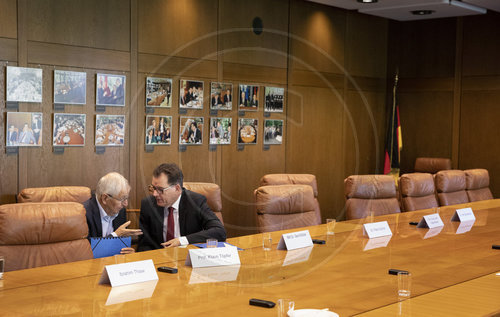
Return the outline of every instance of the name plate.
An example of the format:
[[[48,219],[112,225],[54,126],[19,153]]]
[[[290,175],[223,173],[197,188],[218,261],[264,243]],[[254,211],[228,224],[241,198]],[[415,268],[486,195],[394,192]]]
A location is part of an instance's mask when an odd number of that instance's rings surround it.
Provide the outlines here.
[[[424,236],[423,239],[427,239],[433,237],[437,235],[441,232],[444,227],[445,226],[440,226],[442,227],[438,227],[430,229],[427,232]]]
[[[458,227],[456,233],[457,234],[462,234],[467,232],[471,230],[473,226],[475,221],[468,221],[464,222],[461,222]]]
[[[117,287],[112,287],[109,294],[105,305],[107,306],[141,299],[149,298],[153,295],[158,279],[153,281],[139,283]]]
[[[240,263],[239,255],[236,247],[232,246],[228,246],[224,247],[213,248],[195,249],[190,249],[184,265],[191,266],[194,268],[207,267],[222,266],[235,265],[239,265]]]
[[[375,238],[392,235],[392,231],[391,231],[387,221],[384,221],[380,222],[363,224],[363,235],[367,235],[369,239]]]
[[[392,235],[387,236],[381,237],[380,237],[367,240],[363,240],[368,242],[364,245],[363,251],[366,251],[378,248],[387,247],[387,246],[390,241],[392,237]]]
[[[476,219],[473,212],[471,208],[470,207],[468,208],[457,209],[452,218],[451,221],[457,221],[464,222],[475,221]]]
[[[312,246],[313,244],[310,234],[308,230],[293,232],[291,233],[283,234],[278,244],[277,249],[282,250],[293,250],[306,247]]]
[[[438,213],[434,213],[436,214],[427,215],[423,216],[423,217],[420,221],[417,226],[417,228],[427,228],[431,229],[441,227],[445,226],[444,225],[444,224]]]
[[[313,246],[308,247],[289,251],[287,251],[287,253],[283,263],[282,266],[286,266],[302,262],[308,261],[313,248]]]
[[[158,280],[158,277],[153,262],[150,258],[149,260],[139,261],[105,266],[98,284],[111,284],[112,287],[125,285],[149,281]]]
[[[240,265],[233,265],[235,266],[213,267],[197,268],[193,268],[190,277],[189,284],[211,283],[220,282],[234,281],[237,279],[240,268]]]

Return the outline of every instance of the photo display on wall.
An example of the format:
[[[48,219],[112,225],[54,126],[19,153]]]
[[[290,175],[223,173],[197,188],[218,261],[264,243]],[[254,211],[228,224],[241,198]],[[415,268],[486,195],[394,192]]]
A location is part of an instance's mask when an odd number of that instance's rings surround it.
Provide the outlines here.
[[[85,146],[86,114],[76,114],[54,113],[53,140],[53,146]]]
[[[229,83],[211,82],[211,90],[210,109],[215,110],[232,110],[232,98],[233,84]]]
[[[257,144],[258,130],[258,119],[246,118],[238,118],[238,144]]]
[[[6,147],[31,147],[42,146],[43,117],[42,113],[36,112],[7,112],[6,135]]]
[[[54,104],[77,104],[82,105],[86,104],[86,73],[84,72],[65,71],[61,70],[54,70]]]
[[[179,133],[179,144],[192,145],[199,145],[203,143],[203,133],[204,117],[182,117],[182,115],[179,119],[180,122],[179,127],[180,132]]]
[[[203,109],[203,97],[204,83],[203,81],[185,80],[180,80],[180,84],[179,105],[180,108],[193,109]]]
[[[36,68],[17,67],[11,66],[7,66],[7,70],[6,75],[7,79],[6,88],[6,102],[25,102],[42,103],[42,87],[43,83],[42,78],[43,73],[42,69]]]
[[[259,106],[259,85],[253,85],[239,84],[239,110],[248,111],[257,111]]]
[[[282,144],[283,136],[283,120],[276,120],[266,119],[264,122],[264,144],[277,145]]]
[[[97,146],[124,146],[125,130],[125,115],[96,115],[96,121],[95,144]]]
[[[210,120],[210,144],[230,144],[231,142],[232,122],[232,118],[216,118],[212,117]]]
[[[172,79],[168,78],[146,77],[146,107],[157,107],[172,108]]]
[[[171,145],[172,116],[158,116],[148,115],[146,118],[146,126],[145,145]]]
[[[283,112],[284,98],[284,88],[280,87],[265,87],[265,106],[264,111],[267,112]]]
[[[106,74],[99,74],[98,72],[96,80],[96,105],[107,106],[118,106],[125,107],[125,98],[126,76],[122,75]]]

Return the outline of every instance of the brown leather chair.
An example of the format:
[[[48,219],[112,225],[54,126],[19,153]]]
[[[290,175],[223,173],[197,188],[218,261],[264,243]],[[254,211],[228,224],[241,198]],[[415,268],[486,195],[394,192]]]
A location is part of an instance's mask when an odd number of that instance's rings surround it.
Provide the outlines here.
[[[82,260],[92,259],[93,257],[89,242],[86,238],[88,234],[88,229],[83,205],[75,202],[51,202],[49,203],[36,203],[8,204],[0,206],[0,254],[5,255],[5,270],[10,271]]]
[[[411,211],[432,208],[439,206],[437,201],[433,176],[429,173],[413,173],[402,175],[399,180],[399,188],[401,195],[401,202],[404,211]]]
[[[493,199],[493,196],[489,188],[489,172],[485,169],[470,169],[464,171],[466,176],[466,191],[470,202],[485,200]]]
[[[400,207],[397,199],[395,182],[393,177],[388,175],[352,175],[344,180],[346,203],[346,216],[347,220],[354,219],[364,218],[372,214],[375,216],[400,212]]]
[[[415,172],[429,173],[434,174],[442,170],[451,170],[451,160],[447,158],[434,158],[420,157],[416,159],[414,168]]]
[[[260,186],[279,185],[293,184],[297,184],[310,185],[313,189],[315,204],[315,210],[318,224],[322,222],[319,202],[317,198],[318,196],[318,192],[317,183],[315,175],[309,174],[267,174],[262,177],[260,181]]]
[[[435,176],[435,183],[437,192],[438,200],[440,206],[445,206],[465,203],[469,202],[468,197],[466,191],[466,179],[465,172],[461,170],[446,170],[444,171],[439,171]]]
[[[278,185],[262,186],[254,191],[257,213],[257,221],[260,232],[264,232],[289,229],[321,224],[318,223],[315,209],[316,205],[312,187],[308,185],[297,184],[295,185]]]
[[[212,183],[194,182],[184,182],[183,185],[185,188],[194,192],[201,194],[207,198],[207,203],[208,205],[220,220],[223,224],[222,209],[222,204],[220,187],[216,184]]]
[[[86,187],[78,186],[57,186],[53,187],[49,187],[27,188],[23,189],[17,196],[17,203],[38,202],[77,202],[82,203],[91,198],[91,192],[90,188]]]

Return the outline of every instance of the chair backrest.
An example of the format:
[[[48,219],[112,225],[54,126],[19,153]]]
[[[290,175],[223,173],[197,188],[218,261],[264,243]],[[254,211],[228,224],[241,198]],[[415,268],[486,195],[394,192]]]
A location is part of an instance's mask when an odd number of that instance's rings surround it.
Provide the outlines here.
[[[316,216],[314,195],[312,187],[308,185],[297,184],[295,185],[279,185],[261,186],[254,191],[257,213],[257,222],[260,232],[264,232],[288,229],[310,226],[319,224]]]
[[[489,187],[489,172],[485,169],[470,169],[464,171],[466,176],[466,191],[470,202],[485,200],[493,199],[493,196]]]
[[[17,203],[38,202],[77,202],[82,203],[91,198],[91,192],[90,188],[81,186],[57,186],[53,187],[49,187],[27,188],[23,189],[17,196]]]
[[[402,206],[404,211],[411,211],[432,208],[439,206],[437,201],[433,175],[429,173],[413,173],[402,175],[399,180],[399,188],[401,195]]]
[[[9,271],[90,259],[94,258],[87,238],[88,230],[85,214],[85,210],[82,204],[74,202],[50,202],[48,203],[36,203],[8,204],[0,206],[0,254],[5,255],[5,270]]]
[[[355,219],[364,218],[371,215],[375,216],[380,215],[396,213],[400,213],[400,207],[397,199],[395,182],[393,177],[388,175],[352,175],[344,180],[346,203],[346,219]]]
[[[314,196],[315,204],[315,210],[318,223],[322,222],[319,202],[317,198],[318,196],[318,192],[317,183],[315,175],[309,174],[267,174],[262,177],[260,181],[260,186],[279,185],[296,184],[309,185],[312,187]]]
[[[466,188],[466,179],[465,172],[461,170],[446,170],[440,171],[435,175],[435,183],[437,192],[438,200],[440,206],[445,206],[465,203],[469,202],[467,194],[465,190]]]
[[[212,183],[194,182],[184,182],[183,186],[187,189],[200,194],[206,197],[208,205],[220,220],[223,224],[222,210],[222,206],[221,193],[220,187],[216,184]]]
[[[416,159],[414,168],[415,172],[429,173],[434,174],[442,170],[451,170],[451,160],[448,158],[434,158],[420,157]]]

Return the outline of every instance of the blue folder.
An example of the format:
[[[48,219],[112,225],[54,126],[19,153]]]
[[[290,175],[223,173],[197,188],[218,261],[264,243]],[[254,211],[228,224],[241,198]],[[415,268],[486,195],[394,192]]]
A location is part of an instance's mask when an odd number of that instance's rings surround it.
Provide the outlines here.
[[[91,247],[94,257],[95,258],[99,258],[111,256],[115,255],[120,253],[121,249],[125,247],[131,247],[131,237],[105,237],[95,238],[90,238]]]

